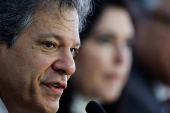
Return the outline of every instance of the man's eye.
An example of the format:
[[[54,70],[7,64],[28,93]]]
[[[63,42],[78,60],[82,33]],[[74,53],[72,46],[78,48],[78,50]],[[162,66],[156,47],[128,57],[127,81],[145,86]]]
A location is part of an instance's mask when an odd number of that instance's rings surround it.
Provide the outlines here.
[[[78,50],[74,48],[71,48],[70,50],[72,55],[75,56],[76,56],[76,55],[78,52]]]
[[[56,48],[56,44],[52,42],[44,42],[42,43],[43,45],[46,49],[51,49]]]

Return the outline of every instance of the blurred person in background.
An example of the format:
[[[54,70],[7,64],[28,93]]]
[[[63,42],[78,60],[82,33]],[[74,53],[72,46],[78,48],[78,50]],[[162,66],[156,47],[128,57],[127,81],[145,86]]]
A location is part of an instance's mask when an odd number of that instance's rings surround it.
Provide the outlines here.
[[[127,105],[129,110],[127,113],[170,113],[170,101],[168,102],[170,98],[170,6],[170,0],[127,0],[134,16],[134,20],[136,25],[136,39],[134,43],[134,62],[132,68],[131,75],[129,81],[125,90],[126,90],[129,97],[129,100]]]
[[[132,54],[131,56],[132,49],[131,51],[131,46],[134,35],[134,30],[130,15],[126,6],[121,0],[105,0],[97,1],[99,0],[94,0],[95,7],[92,15],[88,15],[90,16],[86,19],[89,21],[87,29],[81,34],[81,47],[78,53],[75,58],[76,67],[76,71],[69,81],[68,87],[65,91],[61,98],[60,104],[60,108],[58,113],[85,113],[85,107],[89,101],[93,100],[97,102],[102,105],[105,104],[110,104],[116,101],[119,97],[127,81],[131,64]],[[107,113],[112,112],[106,110]]]

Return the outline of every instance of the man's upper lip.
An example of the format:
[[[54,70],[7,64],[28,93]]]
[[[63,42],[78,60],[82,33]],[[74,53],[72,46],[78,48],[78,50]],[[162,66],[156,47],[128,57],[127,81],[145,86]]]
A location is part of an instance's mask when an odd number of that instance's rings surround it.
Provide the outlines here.
[[[58,80],[57,81],[53,81],[42,83],[47,86],[51,86],[51,85],[55,84],[59,86],[64,89],[68,88],[67,87],[67,84],[65,82]]]

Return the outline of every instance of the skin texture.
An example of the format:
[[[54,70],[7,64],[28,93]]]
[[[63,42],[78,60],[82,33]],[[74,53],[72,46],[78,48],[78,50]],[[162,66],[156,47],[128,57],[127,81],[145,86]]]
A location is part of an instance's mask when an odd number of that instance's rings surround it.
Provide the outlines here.
[[[130,42],[134,34],[134,30],[131,22],[130,17],[125,9],[114,6],[108,6],[103,12],[101,16],[88,37],[82,41],[82,45],[80,49],[78,54],[75,58],[76,66],[76,71],[70,80],[76,90],[80,93],[88,97],[101,103],[109,103],[115,101],[119,96],[127,80],[128,76],[129,69],[131,65],[131,51]]]
[[[74,72],[75,70],[75,65],[73,57],[74,53],[79,47],[80,42],[79,38],[78,25],[78,16],[76,10],[65,7],[62,11],[64,19],[59,12],[59,9],[54,6],[50,6],[42,10],[38,10],[35,15],[34,21],[29,27],[19,33],[17,40],[12,48],[8,48],[6,44],[0,44],[0,78],[0,97],[4,102],[7,108],[10,113],[56,113],[59,107],[59,101],[62,91],[62,89],[57,92],[55,92],[46,85],[48,84],[55,83],[59,83],[64,86],[62,88],[66,88],[67,81]]]
[[[159,79],[160,80],[165,84],[170,86],[170,40],[169,23],[166,21],[159,19],[159,17],[155,18],[157,19],[151,19],[143,21],[137,21],[137,36],[135,44],[135,53],[137,57],[138,57],[143,65],[150,70],[154,77]],[[170,6],[169,8],[170,1],[168,0],[161,0],[162,3],[155,12],[156,13],[163,14],[164,17],[169,16]]]

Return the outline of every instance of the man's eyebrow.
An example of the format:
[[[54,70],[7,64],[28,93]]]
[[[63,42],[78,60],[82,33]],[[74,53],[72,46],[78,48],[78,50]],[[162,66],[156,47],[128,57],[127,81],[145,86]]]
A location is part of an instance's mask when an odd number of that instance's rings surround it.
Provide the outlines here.
[[[45,34],[41,34],[37,37],[46,38],[52,38],[52,37],[57,39],[58,40],[62,40],[60,41],[64,40],[62,37],[62,36],[51,33],[48,34],[44,33]]]
[[[50,33],[48,34],[45,33],[38,35],[38,37],[45,38],[52,38],[52,37],[60,41],[64,41],[64,38],[62,36],[54,34],[55,33]],[[80,47],[81,46],[81,42],[79,42],[74,45]]]

